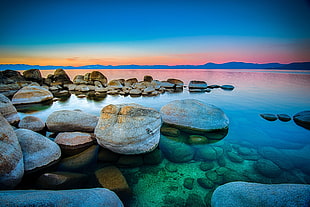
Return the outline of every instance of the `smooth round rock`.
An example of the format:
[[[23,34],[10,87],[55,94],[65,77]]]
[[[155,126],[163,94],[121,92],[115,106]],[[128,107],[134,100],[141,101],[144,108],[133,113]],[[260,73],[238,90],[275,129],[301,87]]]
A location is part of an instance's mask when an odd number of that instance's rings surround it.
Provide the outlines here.
[[[273,114],[260,114],[260,116],[266,120],[270,121],[274,121],[277,120],[277,116]]]
[[[22,88],[14,94],[13,98],[12,99],[12,103],[15,105],[19,104],[23,104],[38,103],[50,100],[54,99],[53,98],[53,94],[48,90],[43,87],[35,85],[30,85]]]
[[[19,128],[28,129],[36,132],[40,132],[45,129],[45,124],[40,118],[32,116],[26,116],[20,121],[18,126]]]
[[[212,196],[211,203],[211,207],[250,207],[248,206],[257,207],[269,206],[278,207],[304,207],[309,206],[310,202],[310,185],[300,184],[262,184],[258,183],[236,182],[232,182],[220,186],[214,191]]]
[[[294,115],[293,118],[296,124],[310,130],[310,111],[303,111],[301,112],[300,112]]]
[[[254,166],[257,170],[259,172],[263,175],[270,178],[274,178],[280,175],[281,173],[281,169],[276,164],[269,160],[265,159],[259,159],[254,165]]]
[[[18,123],[20,120],[20,118],[18,114],[16,109],[12,103],[7,97],[0,93],[0,112],[9,123],[13,125]]]
[[[227,90],[233,90],[234,88],[234,86],[230,85],[224,85],[220,86],[222,88],[220,89]]]
[[[206,144],[208,143],[208,139],[204,136],[200,135],[190,135],[188,141],[189,144],[193,145],[197,145]]]
[[[22,151],[16,135],[13,129],[0,112],[0,170],[0,190],[5,189],[13,189],[21,180],[23,176],[24,172],[24,165]]]
[[[47,117],[46,123],[48,130],[54,132],[69,132],[76,131],[89,132],[93,132],[98,122],[98,117],[90,114],[79,111],[65,110],[61,110],[59,111],[55,111]]]
[[[291,117],[289,115],[285,114],[277,114],[277,116],[280,121],[287,122],[291,120]]]
[[[46,137],[42,135],[27,129],[19,129],[15,131],[15,132],[20,144],[22,150],[24,162],[24,166],[25,172],[33,172],[38,170],[49,166],[55,163],[60,159],[61,155],[61,150],[57,144]]]
[[[178,128],[188,130],[199,132],[207,132],[211,131],[224,129],[228,128],[229,124],[229,120],[225,113],[220,109],[214,105],[206,104],[200,101],[193,99],[187,99],[183,100],[177,100],[170,102],[161,108],[160,112],[162,116],[163,122]]]
[[[113,192],[107,189],[103,188],[93,188],[89,189],[62,190],[55,191],[51,190],[25,190],[3,191],[0,194],[0,201],[1,205],[10,207],[17,206],[36,206],[34,207],[42,206],[46,206],[61,207],[65,206],[78,207],[123,207],[122,203],[118,196]]]
[[[95,130],[95,133],[98,144],[114,152],[122,154],[139,154],[149,152],[155,149],[159,143],[160,135],[160,128],[162,123],[160,113],[154,109],[141,106],[137,104],[122,104],[116,105],[110,104],[102,109],[100,118]]]

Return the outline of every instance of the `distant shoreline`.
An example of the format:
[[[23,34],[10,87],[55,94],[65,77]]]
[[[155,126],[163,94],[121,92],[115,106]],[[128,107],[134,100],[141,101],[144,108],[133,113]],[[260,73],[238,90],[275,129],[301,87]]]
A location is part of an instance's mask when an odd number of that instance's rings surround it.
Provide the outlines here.
[[[0,64],[0,71],[5,70],[25,70],[32,69],[49,70],[53,70],[58,68],[67,69],[95,69],[93,70],[100,69],[245,69],[250,70],[250,69],[273,70],[310,70],[310,62],[299,62],[287,64],[273,63],[259,64],[255,63],[233,62],[226,63],[220,64],[213,63],[209,63],[202,65],[177,65],[173,66],[165,65],[120,65],[116,66],[108,65],[94,65],[76,66],[78,67],[70,66],[51,66],[53,65],[45,66],[36,65],[18,64]]]

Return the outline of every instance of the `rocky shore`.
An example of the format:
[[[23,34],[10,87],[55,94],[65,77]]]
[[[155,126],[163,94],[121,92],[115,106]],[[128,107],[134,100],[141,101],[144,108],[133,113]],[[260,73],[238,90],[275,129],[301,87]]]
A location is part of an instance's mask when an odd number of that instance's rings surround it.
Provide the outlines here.
[[[138,95],[155,96],[167,91],[183,90],[185,86],[181,80],[171,79],[164,81],[153,80],[151,76],[145,76],[143,81],[139,81],[135,78],[127,79],[108,80],[103,74],[97,71],[83,75],[77,75],[72,82],[64,70],[58,69],[46,78],[42,78],[40,71],[35,68],[21,73],[14,71],[0,71],[0,191],[0,205],[11,206],[37,206],[50,204],[80,206],[121,206],[134,196],[131,187],[135,181],[130,179],[122,172],[122,168],[133,168],[145,166],[159,166],[164,164],[164,169],[170,173],[177,173],[177,164],[184,163],[199,162],[199,177],[182,177],[183,184],[177,187],[190,192],[197,185],[207,191],[206,201],[202,201],[199,195],[191,193],[183,206],[204,205],[210,201],[212,192],[220,186],[212,198],[212,206],[220,206],[227,201],[220,196],[226,193],[231,194],[231,187],[220,187],[226,183],[241,180],[252,182],[274,179],[278,182],[285,181],[299,158],[308,159],[305,155],[310,150],[296,145],[296,149],[280,150],[267,146],[258,151],[252,146],[245,147],[234,143],[219,142],[227,135],[229,128],[229,118],[220,108],[194,99],[178,100],[169,102],[158,111],[138,104],[111,104],[103,107],[99,117],[77,110],[61,110],[52,112],[44,123],[39,117],[27,116],[20,120],[15,105],[30,104],[51,101],[57,96],[67,96],[74,93],[81,96],[91,92],[95,97],[103,94]],[[191,81],[188,87],[190,92],[208,92],[216,87],[231,91],[235,88],[230,85],[208,85],[203,81]],[[309,112],[305,111],[294,116],[295,122],[304,127],[309,125]],[[277,155],[283,153],[297,154],[295,160],[282,160]],[[245,174],[242,170],[242,165],[252,165],[252,171]],[[297,166],[305,175],[310,173],[308,166]],[[309,205],[309,194],[297,194]],[[171,206],[175,204],[171,197],[167,197],[166,206]],[[309,190],[309,186],[295,186],[296,188]],[[237,183],[237,188],[248,187],[242,183]],[[236,207],[240,201],[231,199]],[[269,185],[262,191],[268,193]],[[255,184],[248,189],[255,191]],[[250,200],[249,205],[256,201]],[[263,189],[258,184],[257,189]],[[281,119],[288,118],[282,115]]]

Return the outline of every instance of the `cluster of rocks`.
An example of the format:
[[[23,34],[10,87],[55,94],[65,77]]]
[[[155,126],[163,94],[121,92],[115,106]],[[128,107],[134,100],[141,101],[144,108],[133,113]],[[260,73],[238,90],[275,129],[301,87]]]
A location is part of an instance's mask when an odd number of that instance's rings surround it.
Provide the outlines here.
[[[234,86],[232,85],[208,85],[205,81],[201,81],[193,80],[195,81],[190,81],[189,86],[188,84],[189,92],[211,92],[211,89],[221,88],[221,89],[230,91],[234,89]]]
[[[300,112],[295,114],[293,117],[294,122],[298,125],[307,129],[310,129],[310,111],[302,111]],[[289,115],[285,114],[276,114],[278,115],[266,113],[264,114],[260,114],[261,117],[269,121],[276,121],[278,118],[280,121],[287,122],[291,120],[291,118]]]

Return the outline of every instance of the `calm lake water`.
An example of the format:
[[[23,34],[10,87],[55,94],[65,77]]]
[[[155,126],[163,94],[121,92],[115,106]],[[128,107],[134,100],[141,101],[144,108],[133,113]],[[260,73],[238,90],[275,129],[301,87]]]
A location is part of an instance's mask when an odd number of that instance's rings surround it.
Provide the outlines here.
[[[176,78],[182,80],[187,86],[190,80],[205,80],[209,85],[216,84],[220,85],[229,84],[236,86],[234,90],[228,91],[220,89],[214,89],[209,93],[189,93],[186,87],[182,92],[174,93],[165,93],[155,97],[136,97],[116,95],[108,95],[102,99],[86,98],[79,98],[72,94],[70,98],[55,102],[49,106],[35,105],[18,109],[21,117],[29,115],[37,116],[44,120],[54,111],[64,109],[80,109],[85,112],[99,116],[101,109],[108,104],[136,103],[159,110],[164,105],[173,100],[188,99],[196,99],[216,106],[222,109],[230,119],[229,132],[223,140],[210,145],[216,150],[220,150],[220,157],[210,161],[193,160],[187,163],[174,163],[164,158],[160,165],[121,169],[128,181],[133,191],[133,198],[128,202],[127,206],[185,206],[194,197],[201,200],[208,205],[210,201],[210,195],[217,186],[226,182],[237,180],[266,183],[310,183],[310,131],[295,124],[293,120],[284,122],[278,120],[271,122],[260,117],[260,113],[284,114],[291,116],[301,111],[310,110],[310,71],[284,70],[229,70],[223,69],[209,70],[167,70],[163,69],[149,70],[100,70],[109,80],[122,78],[126,79],[135,77],[139,80],[143,80],[144,75],[151,75],[154,79],[163,80],[170,78]],[[210,188],[203,187],[197,182],[197,178],[206,178],[212,181],[214,186]],[[84,74],[93,70],[65,70],[72,79],[78,74]],[[194,178],[192,189],[184,188],[184,178]],[[205,162],[212,163],[213,167],[207,171],[202,171],[200,165]],[[42,70],[43,77],[53,73],[53,71]],[[234,160],[232,154],[237,155],[238,159]],[[259,172],[258,168],[265,170],[264,172]],[[176,171],[170,169],[176,166]],[[277,166],[270,165],[270,161]],[[269,176],[277,173],[277,176]]]

